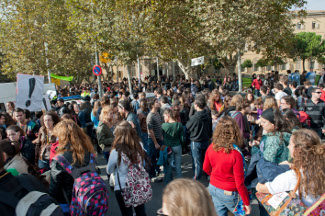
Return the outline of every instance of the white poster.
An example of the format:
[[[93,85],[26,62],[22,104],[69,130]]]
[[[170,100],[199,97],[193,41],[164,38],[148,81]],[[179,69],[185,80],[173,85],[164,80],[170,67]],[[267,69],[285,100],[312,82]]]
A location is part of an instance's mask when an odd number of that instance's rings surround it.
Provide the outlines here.
[[[196,58],[195,58],[191,60],[191,66],[195,66],[204,64],[204,56]]]
[[[17,89],[16,106],[23,109],[27,109],[31,111],[41,111],[43,106],[43,95],[44,81],[44,77],[42,76],[37,76],[22,74],[18,74],[17,77]]]

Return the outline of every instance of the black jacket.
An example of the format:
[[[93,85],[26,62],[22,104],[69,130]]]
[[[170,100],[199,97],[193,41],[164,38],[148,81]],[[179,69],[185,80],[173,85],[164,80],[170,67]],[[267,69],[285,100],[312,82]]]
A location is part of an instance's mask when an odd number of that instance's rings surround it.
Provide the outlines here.
[[[63,191],[64,190],[70,202],[72,197],[72,192],[74,181],[73,177],[65,171],[63,167],[55,160],[52,160],[51,165],[51,175],[51,179],[49,191],[50,195],[54,198],[60,203],[63,204],[63,203],[67,203],[66,199],[64,198]],[[90,161],[90,153],[86,153],[84,160],[84,164],[79,164],[81,163],[77,162],[72,166],[79,168],[88,165]],[[73,160],[72,156],[72,152],[68,151],[67,151],[63,153],[63,156],[72,164]]]
[[[28,189],[23,188],[16,193],[15,196],[19,199],[20,199],[26,195],[30,191],[38,191],[46,193],[48,192],[45,186],[33,176],[26,174],[21,175],[17,177],[15,177],[10,173],[9,173],[5,170],[0,173],[0,176],[4,176],[0,179],[0,191],[8,193],[12,192],[13,193],[15,189],[21,185],[20,182],[23,182],[28,185],[31,190],[26,190]],[[2,197],[0,197],[0,215],[3,216],[10,216],[15,215],[15,209],[1,202]]]
[[[190,140],[196,142],[202,142],[209,141],[212,135],[212,120],[211,115],[208,111],[204,109],[203,111],[196,112],[190,119],[186,124],[186,128],[189,130],[190,134]]]

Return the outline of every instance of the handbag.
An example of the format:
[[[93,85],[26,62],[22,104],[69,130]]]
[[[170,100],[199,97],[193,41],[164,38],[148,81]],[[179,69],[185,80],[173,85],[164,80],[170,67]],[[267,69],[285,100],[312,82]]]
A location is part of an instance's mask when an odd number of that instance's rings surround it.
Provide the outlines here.
[[[312,206],[308,208],[306,212],[305,211],[304,216],[325,216],[325,192]]]
[[[259,201],[263,206],[268,213],[272,216],[297,216],[302,215],[306,211],[306,207],[302,202],[296,195],[297,190],[300,183],[301,178],[301,174],[299,170],[295,168],[293,168],[298,178],[298,180],[296,185],[293,191],[292,191],[288,194],[285,192],[272,195],[273,194],[267,194],[256,192],[256,196]]]

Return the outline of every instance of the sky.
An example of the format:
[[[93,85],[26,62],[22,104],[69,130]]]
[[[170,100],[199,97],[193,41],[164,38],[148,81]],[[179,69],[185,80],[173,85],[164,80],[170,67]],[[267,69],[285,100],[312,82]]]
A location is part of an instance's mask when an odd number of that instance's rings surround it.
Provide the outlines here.
[[[308,9],[306,10],[325,10],[325,0],[307,0],[307,4],[304,6]]]

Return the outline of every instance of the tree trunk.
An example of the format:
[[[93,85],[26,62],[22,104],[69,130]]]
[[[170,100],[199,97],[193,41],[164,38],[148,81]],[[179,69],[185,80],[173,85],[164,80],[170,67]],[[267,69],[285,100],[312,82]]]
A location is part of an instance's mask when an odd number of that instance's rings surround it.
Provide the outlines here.
[[[184,66],[180,61],[181,60],[177,60],[178,65],[182,71],[185,75],[185,78],[188,79],[189,79],[190,72],[189,67]]]
[[[305,59],[302,59],[303,65],[303,71],[305,71]]]
[[[128,64],[127,67],[128,76],[128,80],[130,95],[134,94],[132,92],[131,75],[131,64]]]

